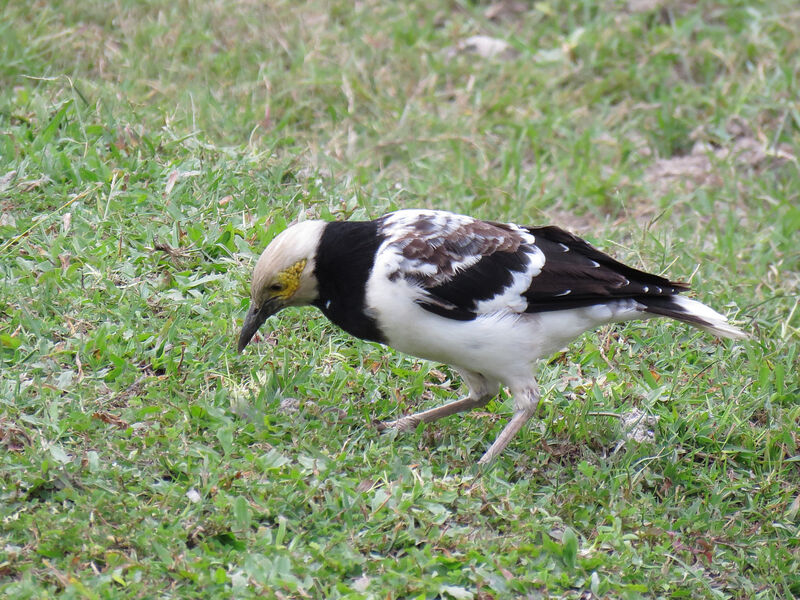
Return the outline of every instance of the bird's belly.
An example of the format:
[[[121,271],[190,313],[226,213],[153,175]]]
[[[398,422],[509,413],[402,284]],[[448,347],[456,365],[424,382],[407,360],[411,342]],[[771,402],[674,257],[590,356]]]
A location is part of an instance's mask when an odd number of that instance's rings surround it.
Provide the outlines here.
[[[407,295],[393,294],[383,298],[378,302],[368,302],[370,311],[375,317],[386,343],[397,350],[418,357],[481,373],[510,385],[517,381],[527,381],[531,377],[533,364],[541,355],[536,338],[534,320],[511,312],[481,315],[470,321],[453,320],[434,314],[422,308]]]
[[[369,310],[375,317],[388,345],[407,354],[477,372],[512,386],[517,382],[529,380],[536,362],[562,348],[583,332],[608,322],[629,319],[641,314],[631,308],[620,310],[614,304],[532,314],[503,311],[479,315],[475,319],[467,321],[449,319],[423,309],[408,294],[398,293],[368,299]]]
[[[521,328],[515,315],[482,316],[470,321],[460,321],[448,319],[417,308],[418,314],[406,321],[392,317],[378,320],[380,328],[384,332],[388,344],[400,351],[422,358],[474,371],[507,382],[517,376],[530,378],[532,365],[538,357],[534,344],[520,336]]]

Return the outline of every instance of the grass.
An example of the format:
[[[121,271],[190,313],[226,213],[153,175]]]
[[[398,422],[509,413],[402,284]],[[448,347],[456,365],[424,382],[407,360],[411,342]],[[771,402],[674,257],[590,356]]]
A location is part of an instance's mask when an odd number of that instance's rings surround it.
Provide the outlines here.
[[[6,598],[609,598],[791,598],[800,594],[800,394],[799,365],[800,95],[799,11],[791,0],[673,2],[650,8],[644,2],[410,3],[64,0],[0,5],[0,586]],[[262,342],[240,357],[234,352],[253,260],[274,234],[301,213],[328,218],[371,217],[399,207],[437,207],[499,220],[561,224],[629,263],[691,280],[697,294],[753,332],[752,341],[725,344],[674,322],[634,323],[585,335],[540,371],[545,400],[537,422],[521,433],[491,471],[479,475],[473,465],[510,413],[504,396],[483,413],[451,418],[407,435],[380,435],[369,423],[455,398],[459,385],[447,369],[350,339],[312,310],[286,311],[266,325]],[[512,49],[500,58],[458,52],[460,41],[476,33],[506,40]],[[657,418],[651,441],[629,442],[619,416],[637,410]]]

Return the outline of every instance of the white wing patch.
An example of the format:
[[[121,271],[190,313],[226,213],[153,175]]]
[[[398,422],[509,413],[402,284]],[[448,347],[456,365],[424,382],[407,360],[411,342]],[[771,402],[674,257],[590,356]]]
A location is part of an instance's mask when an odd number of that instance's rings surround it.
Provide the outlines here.
[[[387,238],[379,250],[378,255],[387,254],[388,275],[407,277],[419,277],[423,279],[439,281],[478,262],[482,256],[478,254],[463,254],[449,253],[448,274],[442,269],[443,265],[434,263],[424,257],[416,257],[405,251],[410,245],[422,242],[434,251],[440,248],[461,229],[475,223],[475,218],[443,211],[406,209],[390,213],[384,221],[382,232]],[[388,255],[394,256],[395,260],[390,260]]]
[[[415,299],[447,310],[459,308],[478,314],[487,314],[497,312],[524,312],[529,304],[522,294],[530,288],[533,278],[540,274],[545,262],[544,253],[535,245],[535,237],[527,230],[512,224],[487,223],[466,216],[435,210],[402,210],[385,216],[380,231],[385,238],[376,258],[376,268],[390,281],[404,280],[411,283],[417,293]],[[481,260],[497,253],[519,257],[520,270],[504,269],[495,282],[487,278],[485,290],[471,289],[472,297],[453,298],[449,301],[436,297],[432,290],[440,286],[452,285],[457,276],[476,266]]]

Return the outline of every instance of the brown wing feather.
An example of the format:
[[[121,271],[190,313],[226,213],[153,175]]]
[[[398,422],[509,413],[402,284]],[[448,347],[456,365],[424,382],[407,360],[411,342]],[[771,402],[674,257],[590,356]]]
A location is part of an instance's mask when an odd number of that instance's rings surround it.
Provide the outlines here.
[[[421,214],[415,221],[408,224],[409,228],[406,234],[398,237],[393,241],[406,261],[403,265],[404,275],[413,277],[428,288],[445,283],[455,276],[457,272],[478,262],[483,258],[499,253],[515,253],[524,242],[523,233],[507,225],[482,221],[460,216],[448,220],[440,215]],[[426,267],[435,266],[435,270]],[[427,268],[418,268],[423,265]]]

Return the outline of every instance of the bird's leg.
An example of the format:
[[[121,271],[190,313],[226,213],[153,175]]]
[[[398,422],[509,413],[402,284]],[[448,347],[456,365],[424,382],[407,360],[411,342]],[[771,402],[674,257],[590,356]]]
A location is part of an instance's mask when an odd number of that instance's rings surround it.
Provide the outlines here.
[[[513,438],[535,413],[537,409],[540,397],[538,386],[534,383],[533,387],[527,387],[522,390],[515,390],[514,395],[515,412],[513,416],[490,447],[481,458],[478,462],[479,465],[487,465],[500,455]]]
[[[469,388],[469,394],[465,397],[435,408],[402,417],[396,420],[381,423],[378,427],[382,430],[392,428],[402,431],[412,430],[420,423],[428,423],[461,412],[484,406],[496,395],[498,386],[497,382],[490,382],[481,374],[463,370],[459,371]]]
[[[381,429],[393,428],[402,431],[412,430],[420,423],[429,423],[450,415],[480,407],[485,405],[491,400],[492,396],[488,395],[480,398],[475,398],[468,396],[451,402],[442,406],[405,416],[395,420],[381,423]]]

